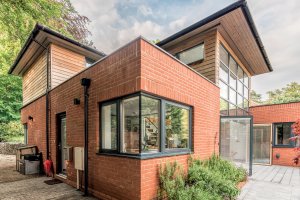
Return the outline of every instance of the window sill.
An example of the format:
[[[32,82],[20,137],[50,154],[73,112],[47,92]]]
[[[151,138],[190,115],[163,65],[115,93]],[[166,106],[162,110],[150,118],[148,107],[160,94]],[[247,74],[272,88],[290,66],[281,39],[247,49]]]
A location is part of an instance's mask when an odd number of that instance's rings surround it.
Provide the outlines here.
[[[187,151],[168,152],[162,153],[148,154],[136,155],[130,154],[118,153],[114,153],[100,152],[95,154],[102,156],[111,156],[120,157],[136,159],[142,160],[158,158],[165,157],[177,156],[182,155],[186,155],[194,153],[190,150],[186,150]]]
[[[295,148],[295,146],[289,145],[273,145],[272,148]]]

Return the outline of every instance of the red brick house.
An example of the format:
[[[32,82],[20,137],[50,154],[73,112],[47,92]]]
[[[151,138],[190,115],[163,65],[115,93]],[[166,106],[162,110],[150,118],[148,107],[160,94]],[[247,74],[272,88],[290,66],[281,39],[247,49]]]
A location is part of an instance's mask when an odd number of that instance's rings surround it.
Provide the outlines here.
[[[273,71],[256,29],[249,10],[245,1],[239,1],[155,44],[141,37],[132,41],[108,55],[74,41],[41,25],[37,25],[31,34],[10,70],[10,74],[21,76],[23,80],[23,106],[21,110],[21,120],[24,125],[28,144],[37,145],[44,158],[53,160],[56,177],[75,187],[78,179],[76,167],[77,157],[69,152],[77,147],[84,147],[84,170],[79,172],[84,174],[83,182],[87,191],[102,199],[152,199],[157,196],[158,186],[158,166],[168,161],[177,161],[186,166],[191,153],[203,159],[220,152],[223,157],[249,165],[251,172],[253,150],[251,142],[253,119],[249,112],[249,92],[251,88],[251,76]]]
[[[294,165],[292,161],[295,155],[294,147],[296,143],[288,139],[293,136],[293,133],[291,125],[298,119],[300,118],[300,102],[295,102],[293,103],[286,103],[282,104],[266,105],[256,106],[250,107],[250,112],[253,116],[254,122],[253,133],[253,142],[254,154],[253,162],[268,164],[283,165],[290,166]]]

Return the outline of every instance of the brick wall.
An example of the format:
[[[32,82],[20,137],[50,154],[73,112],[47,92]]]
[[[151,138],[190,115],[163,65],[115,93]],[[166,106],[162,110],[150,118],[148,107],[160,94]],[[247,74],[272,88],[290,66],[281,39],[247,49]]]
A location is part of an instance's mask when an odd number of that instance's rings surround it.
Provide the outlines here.
[[[47,97],[43,96],[41,97],[30,104],[21,109],[21,123],[23,124],[27,123],[28,129],[28,145],[37,145],[40,152],[42,152],[44,159],[46,156],[46,98]],[[29,116],[33,116],[33,120],[29,120],[28,118]]]
[[[142,65],[141,70],[141,89],[154,94],[170,99],[187,104],[193,107],[193,143],[194,153],[202,159],[207,158],[214,152],[219,152],[219,147],[217,143],[219,134],[219,98],[220,93],[219,88],[183,65],[174,59],[145,41],[141,40]],[[172,161],[176,160],[186,166],[187,162],[188,156],[177,156],[173,157],[148,160],[142,161],[141,167],[142,177],[141,176],[142,190],[142,199],[151,199],[157,194],[158,180],[158,167],[160,163],[165,163],[167,160]]]
[[[162,162],[177,160],[186,166],[188,155],[176,156],[144,160],[95,154],[99,148],[99,103],[106,100],[143,90],[166,98],[193,106],[193,136],[195,153],[202,158],[208,158],[214,151],[218,152],[218,144],[216,144],[219,128],[219,88],[155,47],[139,38],[104,59],[100,62],[77,75],[51,91],[50,96],[51,111],[50,116],[50,151],[56,171],[56,159],[57,135],[56,117],[58,113],[66,112],[67,134],[67,144],[74,147],[79,146],[84,146],[84,103],[83,88],[80,83],[81,78],[91,78],[91,84],[89,92],[89,186],[93,194],[103,199],[115,198],[120,199],[151,199],[157,195],[158,183],[158,166]],[[45,125],[45,108],[38,109],[41,104],[45,105],[45,99],[42,98],[22,109],[22,120],[24,121],[28,115],[44,117],[32,122],[31,130],[44,130]],[[67,182],[74,186],[76,181],[76,173],[73,162],[69,162],[67,166],[68,178]],[[80,98],[80,105],[73,105],[73,98]],[[44,143],[37,143],[44,150]],[[29,131],[30,137],[34,138],[31,131]],[[33,138],[29,142],[35,142]]]
[[[280,104],[275,105],[259,106],[255,106],[250,108],[250,111],[253,116],[254,122],[254,124],[271,124],[281,122],[293,122],[300,118],[300,102],[296,103]],[[293,165],[293,161],[292,160],[295,155],[294,149],[292,148],[277,148],[273,147],[272,150],[272,164],[277,165],[284,165],[289,166]],[[276,154],[280,154],[280,158],[278,159],[276,158]]]

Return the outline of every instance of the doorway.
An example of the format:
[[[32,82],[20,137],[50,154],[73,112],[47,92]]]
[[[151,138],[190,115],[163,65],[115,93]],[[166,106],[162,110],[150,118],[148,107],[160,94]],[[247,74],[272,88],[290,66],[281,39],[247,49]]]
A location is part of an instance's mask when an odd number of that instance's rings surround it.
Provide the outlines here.
[[[65,154],[64,150],[67,144],[66,139],[66,113],[62,113],[62,114],[57,115],[57,174],[62,174],[66,175],[67,171],[66,170],[66,165]]]
[[[271,147],[272,133],[272,125],[270,124],[260,124],[262,125],[255,124],[253,128],[253,137],[254,135],[253,141],[253,145],[254,149],[253,154],[253,162],[256,164],[261,164],[270,165],[271,163],[271,151],[272,145]]]
[[[252,173],[252,165],[253,143],[253,121],[252,116],[222,116],[220,120],[220,156],[225,159],[233,162],[238,166],[245,168],[248,172],[251,177]]]

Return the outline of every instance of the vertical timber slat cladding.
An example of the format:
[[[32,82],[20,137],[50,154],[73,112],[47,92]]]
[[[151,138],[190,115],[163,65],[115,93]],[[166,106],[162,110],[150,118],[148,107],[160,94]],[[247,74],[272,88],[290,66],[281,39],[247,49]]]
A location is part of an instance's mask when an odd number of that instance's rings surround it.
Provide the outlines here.
[[[253,116],[254,124],[270,124],[284,122],[294,122],[298,119],[300,118],[300,102],[295,102],[297,103],[275,104],[274,105],[256,106],[250,107],[250,112]],[[293,162],[292,160],[295,156],[295,152],[293,148],[278,148],[275,146],[276,147],[272,147],[272,164],[277,165],[293,166]],[[276,158],[276,154],[280,154],[280,158]],[[274,136],[274,129],[272,132],[272,136]]]
[[[204,60],[194,63],[190,66],[198,72],[213,82],[217,81],[216,80],[215,75],[215,66],[216,34],[216,30],[212,30],[210,31],[201,33],[191,37],[181,42],[175,44],[175,45],[165,48],[165,50],[174,55],[179,52],[183,50],[188,49],[199,44],[204,43]]]
[[[99,103],[107,100],[141,91],[143,91],[192,106],[193,110],[192,124],[193,150],[195,155],[203,159],[209,157],[213,152],[217,153],[219,148],[217,143],[219,127],[219,103],[220,93],[218,87],[165,53],[142,39],[137,39],[113,53],[100,62],[63,83],[50,91],[51,113],[50,150],[55,169],[57,164],[56,159],[57,136],[56,117],[59,113],[66,112],[67,136],[67,145],[73,147],[84,147],[84,111],[83,88],[81,84],[81,78],[91,78],[91,84],[89,92],[89,188],[91,193],[101,199],[128,199],[132,200],[143,199],[156,199],[159,184],[158,179],[158,167],[160,163],[177,161],[187,166],[187,161],[190,155],[182,155],[149,159],[144,160],[97,154],[99,150],[99,142],[100,118]],[[45,133],[39,126],[45,127],[45,109],[37,109],[37,105],[41,98],[22,108],[22,123],[32,123],[31,126],[39,128],[45,139]],[[76,186],[76,172],[73,161],[68,161],[67,166],[67,183]],[[80,98],[80,105],[73,105],[73,98]],[[35,118],[39,116],[43,116],[41,125]],[[34,121],[28,121],[28,115],[33,115]],[[36,143],[40,148],[44,148],[44,143]],[[29,129],[32,138],[34,133]]]
[[[24,74],[23,77],[22,85],[23,89],[23,105],[25,105],[36,99],[42,95],[45,94],[47,85],[47,68],[46,70],[47,60],[46,51],[44,51],[41,55]]]
[[[57,86],[66,80],[72,77],[76,74],[84,69],[85,69],[85,56],[81,55],[70,50],[64,48],[57,45],[52,44],[51,47],[51,88],[53,88]]]

